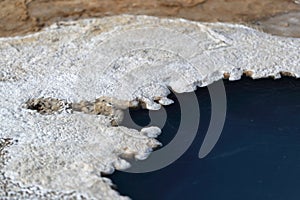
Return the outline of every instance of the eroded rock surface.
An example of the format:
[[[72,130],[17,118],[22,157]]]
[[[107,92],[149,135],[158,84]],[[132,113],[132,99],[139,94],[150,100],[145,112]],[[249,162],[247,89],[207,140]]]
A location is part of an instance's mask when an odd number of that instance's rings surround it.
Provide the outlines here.
[[[111,123],[110,111],[106,105],[112,102],[120,110],[142,101],[148,109],[160,109],[161,105],[167,105],[173,102],[167,98],[170,88],[176,92],[190,92],[225,77],[231,80],[238,80],[244,72],[253,78],[268,77],[280,78],[281,74],[300,77],[300,39],[272,36],[241,25],[217,23],[200,23],[177,19],[162,19],[154,17],[122,15],[106,18],[57,23],[42,31],[28,36],[0,39],[0,68],[1,72],[0,91],[0,122],[0,138],[11,138],[13,142],[8,146],[0,145],[7,153],[1,157],[3,164],[0,168],[1,178],[0,196],[4,198],[28,199],[39,198],[43,199],[70,198],[127,199],[111,189],[111,182],[100,174],[111,173],[116,169],[126,169],[130,164],[119,155],[133,156],[137,159],[146,159],[152,149],[161,144],[153,138],[160,130],[156,128],[144,129],[140,131],[120,126],[113,127]],[[75,105],[80,112],[71,113],[63,109],[67,102],[83,102]],[[58,111],[45,115],[36,111],[50,109]],[[47,104],[44,98],[52,99],[55,104]],[[23,108],[26,102],[36,109]]]
[[[287,13],[284,13],[258,22],[259,26],[265,31],[274,34],[284,36],[296,37],[300,38],[300,12],[291,12]]]
[[[8,36],[17,35],[39,31],[43,26],[48,26],[55,22],[63,20],[74,20],[93,17],[101,17],[120,14],[135,14],[161,16],[178,17],[193,20],[207,22],[234,22],[251,24],[256,21],[267,19],[272,16],[293,11],[300,11],[299,0],[208,0],[121,0],[67,0],[2,0],[0,3],[0,36]],[[273,31],[270,29],[263,29],[268,30]]]

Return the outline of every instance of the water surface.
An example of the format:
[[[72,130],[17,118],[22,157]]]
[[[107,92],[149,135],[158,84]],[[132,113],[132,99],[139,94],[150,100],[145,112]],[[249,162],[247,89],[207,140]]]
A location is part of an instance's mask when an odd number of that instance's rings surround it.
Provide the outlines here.
[[[201,119],[197,136],[189,150],[179,159],[168,167],[154,172],[142,174],[134,174],[117,171],[110,177],[117,186],[118,191],[123,195],[129,195],[132,199],[147,200],[170,200],[193,199],[216,200],[226,199],[235,200],[264,200],[268,199],[277,200],[300,200],[300,194],[300,81],[293,78],[285,78],[278,80],[267,79],[253,80],[244,77],[242,80],[233,82],[224,81],[227,94],[228,105],[225,126],[220,139],[211,153],[203,159],[198,159],[198,152],[207,130],[210,118],[210,99],[207,88],[199,88],[196,92],[201,112]],[[169,97],[175,100],[175,104],[166,107],[168,116],[163,132],[158,139],[165,145],[173,138],[180,123],[180,106],[176,100],[176,96],[172,93]],[[145,126],[149,122],[148,111],[144,110],[130,112],[136,123]]]

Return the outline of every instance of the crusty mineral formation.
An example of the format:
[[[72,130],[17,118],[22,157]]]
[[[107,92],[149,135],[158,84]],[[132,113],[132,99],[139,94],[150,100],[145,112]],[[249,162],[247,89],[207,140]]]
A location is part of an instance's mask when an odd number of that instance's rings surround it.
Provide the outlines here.
[[[217,23],[200,23],[177,19],[162,19],[154,17],[123,15],[98,19],[91,19],[58,23],[35,34],[19,37],[0,39],[0,124],[1,151],[5,150],[5,156],[0,157],[4,163],[0,167],[1,180],[0,191],[1,198],[30,199],[54,199],[60,198],[73,199],[127,199],[112,189],[110,180],[100,175],[104,173],[111,173],[116,169],[124,169],[131,166],[119,155],[129,155],[139,159],[146,159],[152,149],[160,143],[150,136],[156,136],[160,131],[156,128],[146,128],[138,131],[111,123],[112,115],[120,117],[116,111],[143,102],[148,109],[160,109],[161,105],[167,105],[173,102],[167,98],[170,89],[176,92],[189,92],[195,90],[197,86],[203,87],[225,77],[231,80],[238,80],[244,72],[253,78],[268,77],[280,78],[281,74],[300,77],[300,39],[292,38],[275,37],[241,25]],[[4,138],[10,138],[10,145],[6,146]],[[75,112],[67,112],[72,107]]]

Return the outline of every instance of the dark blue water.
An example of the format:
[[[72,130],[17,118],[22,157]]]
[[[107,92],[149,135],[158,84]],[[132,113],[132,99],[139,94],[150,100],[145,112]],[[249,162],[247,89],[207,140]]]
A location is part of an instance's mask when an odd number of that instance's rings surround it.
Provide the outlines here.
[[[234,82],[224,81],[228,104],[226,121],[221,137],[211,153],[203,159],[198,159],[198,153],[209,124],[210,116],[210,99],[207,88],[199,88],[196,92],[199,102],[201,113],[200,127],[197,136],[189,150],[179,159],[168,167],[154,172],[142,174],[135,174],[117,171],[109,176],[117,186],[117,190],[123,195],[127,195],[134,199],[143,200],[171,200],[192,199],[215,200],[264,200],[268,199],[275,200],[300,200],[300,81],[292,78],[285,78],[278,80],[265,79],[261,80],[252,80],[244,77],[242,80]],[[158,139],[165,145],[173,138],[180,123],[180,108],[175,95],[171,93],[170,98],[175,99],[175,104],[166,107],[168,118],[162,134]],[[146,125],[149,120],[147,110],[130,111],[135,122],[141,125]]]

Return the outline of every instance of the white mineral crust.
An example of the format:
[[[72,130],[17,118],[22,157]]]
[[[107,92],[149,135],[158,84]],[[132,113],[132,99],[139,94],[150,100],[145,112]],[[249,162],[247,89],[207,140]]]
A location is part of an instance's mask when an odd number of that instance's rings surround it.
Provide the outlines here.
[[[223,78],[224,73],[230,76],[230,80],[238,80],[246,70],[253,78],[272,76],[279,79],[281,72],[297,77],[300,77],[300,39],[279,37],[269,35],[245,26],[219,23],[206,23],[192,22],[180,19],[162,19],[154,17],[122,15],[110,17],[58,23],[37,33],[25,36],[9,38],[0,38],[0,122],[0,138],[13,138],[13,144],[5,148],[7,152],[1,167],[0,193],[1,199],[9,198],[22,199],[86,198],[105,199],[127,199],[112,189],[110,180],[101,176],[101,172],[110,174],[116,169],[123,169],[129,167],[129,163],[119,157],[122,155],[131,155],[138,159],[144,159],[159,142],[154,139],[161,131],[157,128],[147,128],[140,131],[123,127],[111,127],[108,118],[104,116],[65,111],[61,113],[42,115],[34,111],[26,109],[22,106],[29,98],[49,97],[66,100],[70,102],[78,102],[82,100],[93,100],[103,96],[124,102],[135,100],[143,101],[149,109],[159,109],[161,105],[166,105],[173,102],[166,98],[170,88],[176,92],[189,92]]]

